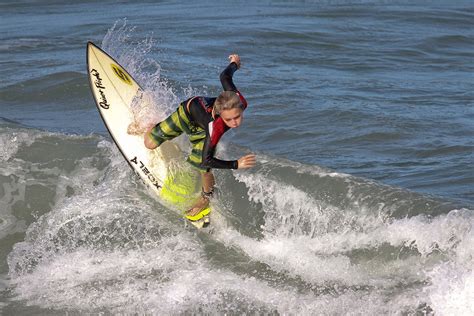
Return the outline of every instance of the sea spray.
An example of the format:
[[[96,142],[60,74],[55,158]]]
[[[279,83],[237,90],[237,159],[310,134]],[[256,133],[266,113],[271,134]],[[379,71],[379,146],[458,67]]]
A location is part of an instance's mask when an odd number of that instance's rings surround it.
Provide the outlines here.
[[[128,26],[126,19],[117,21],[104,37],[101,48],[117,60],[134,78],[142,88],[132,103],[132,111],[136,120],[138,130],[142,132],[148,128],[163,120],[175,110],[180,102],[179,95],[184,99],[196,94],[195,90],[189,86],[182,89],[173,89],[167,79],[161,76],[161,66],[157,61],[149,56],[156,43],[151,35],[140,41],[134,41],[133,36],[136,27]]]

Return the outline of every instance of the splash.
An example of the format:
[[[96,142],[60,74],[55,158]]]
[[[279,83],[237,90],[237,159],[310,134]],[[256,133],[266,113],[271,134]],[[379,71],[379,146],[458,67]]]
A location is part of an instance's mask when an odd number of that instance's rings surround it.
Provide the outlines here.
[[[174,90],[166,79],[161,77],[161,67],[159,63],[150,56],[156,43],[150,35],[141,41],[132,41],[135,30],[135,27],[131,27],[127,25],[127,21],[124,19],[116,22],[113,27],[109,29],[102,42],[102,48],[121,64],[135,79],[142,89],[134,99],[132,103],[132,111],[135,118],[135,126],[132,127],[134,133],[142,133],[150,127],[163,120],[177,107],[179,100]]]
[[[392,214],[398,214],[396,207],[415,206],[420,205],[409,200],[413,195],[396,195],[409,201],[397,201],[389,207],[377,207],[366,194],[368,185],[373,187],[372,192],[383,192],[377,199],[390,198],[399,190],[380,186],[371,181],[363,181],[347,176],[340,177],[333,175],[328,178],[328,172],[317,168],[311,172],[316,188],[320,182],[341,191],[341,184],[345,185],[346,194],[340,194],[353,203],[342,202],[336,205],[331,203],[334,192],[324,195],[312,193],[312,187],[305,190],[301,187],[302,177],[292,185],[289,181],[281,181],[281,175],[288,177],[288,166],[278,163],[270,174],[258,172],[250,174],[236,172],[234,176],[248,188],[249,200],[260,205],[263,213],[262,238],[257,240],[245,236],[235,231],[220,232],[217,237],[228,246],[237,246],[251,257],[267,264],[274,270],[295,278],[301,278],[313,286],[336,290],[356,288],[384,289],[383,300],[392,302],[398,309],[413,313],[434,311],[440,315],[467,314],[472,310],[472,289],[471,284],[473,259],[472,244],[474,218],[470,209],[452,210],[434,217],[424,214],[396,218]],[[394,295],[401,284],[405,291]],[[408,213],[416,214],[419,210],[412,209]],[[301,168],[295,168],[294,173],[300,173]],[[339,182],[339,186],[332,186],[333,181]],[[277,168],[284,168],[285,172],[279,172]],[[415,196],[417,202],[421,197]]]
[[[91,170],[99,181],[96,185],[85,180],[90,179],[88,173],[71,177],[79,183],[90,183],[87,187],[68,198],[57,202],[54,208],[40,217],[28,227],[24,241],[16,244],[8,257],[10,284],[14,286],[15,300],[24,300],[39,307],[90,313],[106,310],[113,313],[151,313],[156,314],[237,312],[248,313],[291,313],[312,314],[323,311],[329,313],[341,313],[348,308],[360,311],[361,301],[369,300],[374,303],[372,311],[380,310],[380,296],[371,294],[351,291],[334,295],[324,294],[316,296],[310,291],[297,292],[294,288],[276,287],[263,280],[216,266],[206,253],[207,245],[177,224],[176,213],[159,208],[160,217],[156,215],[158,205],[136,190],[136,184],[130,181],[128,172],[124,170],[122,157],[110,142],[100,141],[97,145],[111,160],[105,170]],[[79,172],[84,166],[79,165],[72,173]]]
[[[447,261],[439,264],[429,272],[427,274],[432,284],[424,290],[429,296],[433,309],[441,315],[474,315],[474,259],[474,237],[472,211],[468,210],[459,210],[452,216],[459,216],[464,220],[463,225],[466,231],[462,239],[456,234],[452,233],[452,243],[456,243],[455,250]],[[449,225],[451,229],[447,230],[453,232],[455,225]]]
[[[173,87],[167,79],[161,76],[161,67],[160,63],[151,57],[154,53],[153,49],[156,45],[156,42],[151,35],[140,41],[133,40],[136,27],[128,26],[125,18],[116,22],[113,27],[109,29],[102,42],[102,48],[121,64],[133,77],[141,87],[141,89],[132,102],[131,106],[135,121],[127,130],[132,134],[138,134],[143,133],[151,127],[162,121],[174,111],[175,111],[180,102],[194,95],[198,94],[198,90],[189,86],[179,87]],[[190,151],[190,144],[181,137],[172,140],[178,144],[184,152]]]
[[[20,147],[24,146],[28,146],[32,144],[35,140],[35,134],[26,130],[14,130],[10,128],[0,128],[0,161],[6,162],[15,155]]]

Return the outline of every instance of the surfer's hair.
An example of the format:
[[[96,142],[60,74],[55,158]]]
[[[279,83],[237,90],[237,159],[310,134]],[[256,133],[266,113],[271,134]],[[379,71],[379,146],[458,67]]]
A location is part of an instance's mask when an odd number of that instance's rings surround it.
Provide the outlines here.
[[[220,114],[223,110],[227,110],[235,108],[239,108],[243,110],[244,108],[239,96],[238,96],[236,92],[232,91],[223,91],[217,98],[214,104],[214,109],[216,114]]]

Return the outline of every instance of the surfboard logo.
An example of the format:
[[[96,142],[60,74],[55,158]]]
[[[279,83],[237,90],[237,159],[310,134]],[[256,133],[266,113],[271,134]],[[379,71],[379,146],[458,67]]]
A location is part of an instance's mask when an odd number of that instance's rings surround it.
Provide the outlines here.
[[[150,172],[146,165],[140,160],[139,161],[137,156],[134,157],[134,158],[129,161],[132,162],[136,165],[140,164],[139,168],[143,175],[149,179],[153,185],[154,186],[158,189],[162,188],[161,187],[154,175]]]
[[[108,102],[105,91],[104,91],[106,88],[103,83],[103,79],[100,77],[100,73],[95,69],[93,69],[90,71],[92,75],[96,78],[93,83],[95,88],[97,89],[97,96],[99,97],[98,104],[101,108],[105,109],[109,109],[110,105]]]
[[[112,69],[118,78],[125,83],[129,85],[132,85],[132,81],[131,79],[121,67],[115,64],[111,64]]]

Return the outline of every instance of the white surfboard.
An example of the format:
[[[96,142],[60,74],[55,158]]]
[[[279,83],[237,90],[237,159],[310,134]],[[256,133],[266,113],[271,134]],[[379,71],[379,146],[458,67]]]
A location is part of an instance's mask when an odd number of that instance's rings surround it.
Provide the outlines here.
[[[142,90],[129,73],[117,62],[110,56],[90,41],[87,46],[87,61],[90,86],[99,111],[104,122],[115,143],[129,164],[151,190],[163,200],[176,206],[180,209],[186,209],[192,201],[192,197],[200,191],[201,184],[199,174],[183,164],[185,158],[179,147],[171,142],[165,142],[155,150],[149,150],[144,145],[143,134],[133,135],[127,132],[128,126],[135,121],[131,106],[141,102]],[[192,223],[196,227],[200,228],[209,224],[209,216]],[[181,164],[181,168],[175,168]]]

